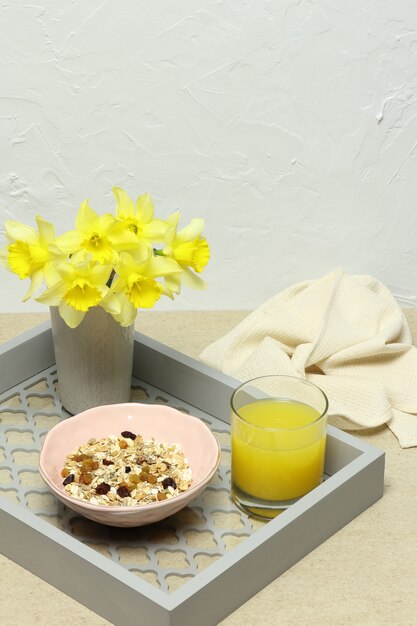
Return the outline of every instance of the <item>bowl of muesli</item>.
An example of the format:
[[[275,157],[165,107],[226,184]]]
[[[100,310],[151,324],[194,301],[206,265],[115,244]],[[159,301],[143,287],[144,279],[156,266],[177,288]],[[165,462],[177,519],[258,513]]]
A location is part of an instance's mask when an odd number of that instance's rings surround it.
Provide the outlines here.
[[[174,514],[186,506],[203,491],[216,472],[220,461],[220,451],[218,443],[210,429],[198,418],[168,406],[134,403],[127,403],[94,407],[60,422],[47,433],[40,453],[39,470],[42,477],[55,496],[68,507],[91,520],[107,525],[123,527],[140,526],[156,522]]]

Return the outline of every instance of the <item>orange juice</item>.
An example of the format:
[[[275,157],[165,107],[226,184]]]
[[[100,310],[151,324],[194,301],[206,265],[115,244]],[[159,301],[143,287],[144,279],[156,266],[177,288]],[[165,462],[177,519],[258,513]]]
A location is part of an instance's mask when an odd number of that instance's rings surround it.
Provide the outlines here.
[[[320,412],[304,403],[290,400],[272,399],[262,399],[239,407],[239,418],[233,413],[232,444],[232,482],[234,487],[251,496],[264,500],[279,501],[297,498],[305,494],[320,484],[323,475],[326,433],[326,420],[319,420]]]

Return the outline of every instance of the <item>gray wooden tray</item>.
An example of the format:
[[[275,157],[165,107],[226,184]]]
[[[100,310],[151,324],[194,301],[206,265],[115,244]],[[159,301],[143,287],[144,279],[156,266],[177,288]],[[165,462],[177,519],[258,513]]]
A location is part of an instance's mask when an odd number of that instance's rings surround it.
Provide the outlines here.
[[[155,525],[136,529],[113,529],[85,520],[57,502],[42,482],[37,471],[39,451],[48,428],[68,415],[61,408],[50,325],[46,323],[0,347],[0,552],[117,625],[186,626],[209,626],[217,623],[381,497],[383,492],[384,464],[383,452],[329,425],[325,469],[327,480],[278,517],[266,523],[249,518],[234,505],[229,496],[230,476],[229,401],[237,381],[138,333],[135,342],[132,400],[166,403],[200,417],[211,427],[222,447],[222,460],[218,473],[203,494],[182,512]]]

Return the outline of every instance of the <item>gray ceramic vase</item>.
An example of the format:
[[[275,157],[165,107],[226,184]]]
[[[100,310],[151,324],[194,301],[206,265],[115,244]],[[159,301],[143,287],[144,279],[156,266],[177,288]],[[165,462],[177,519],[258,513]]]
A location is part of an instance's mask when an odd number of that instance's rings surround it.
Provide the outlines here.
[[[70,414],[75,414],[94,406],[126,402],[130,401],[134,338],[134,324],[128,327],[122,327],[101,307],[91,308],[79,326],[74,329],[69,328],[60,315],[57,306],[50,309],[60,397],[63,406]]]

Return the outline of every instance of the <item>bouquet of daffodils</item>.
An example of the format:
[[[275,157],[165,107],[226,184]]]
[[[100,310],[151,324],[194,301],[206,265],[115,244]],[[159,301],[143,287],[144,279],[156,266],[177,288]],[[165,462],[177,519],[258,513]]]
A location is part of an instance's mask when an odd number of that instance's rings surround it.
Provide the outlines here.
[[[135,204],[124,190],[114,186],[113,191],[116,202],[116,213],[99,216],[89,205],[87,200],[82,203],[77,214],[75,229],[56,238],[54,225],[36,216],[37,229],[12,220],[5,221],[5,229],[9,244],[0,253],[3,264],[22,279],[30,279],[31,283],[23,301],[28,299],[46,283],[46,289],[35,298],[38,302],[59,307],[60,315],[71,328],[78,327],[90,307],[101,306],[122,326],[128,326],[134,322],[138,308],[151,308],[162,294],[171,298],[180,293],[181,281],[194,288],[205,288],[205,283],[197,274],[203,271],[210,257],[209,245],[202,235],[205,220],[194,218],[183,230],[178,230],[180,214],[176,211],[165,220],[154,218],[154,207],[149,194],[141,195]]]

